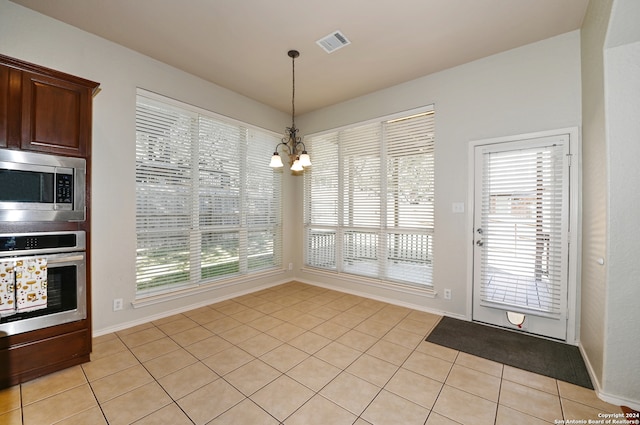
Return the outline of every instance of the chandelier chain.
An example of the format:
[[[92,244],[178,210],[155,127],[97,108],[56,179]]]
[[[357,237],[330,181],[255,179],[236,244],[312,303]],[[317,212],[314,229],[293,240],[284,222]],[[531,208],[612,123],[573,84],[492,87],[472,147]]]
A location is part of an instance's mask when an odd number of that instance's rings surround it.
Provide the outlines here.
[[[295,128],[295,56],[292,56],[292,128]]]

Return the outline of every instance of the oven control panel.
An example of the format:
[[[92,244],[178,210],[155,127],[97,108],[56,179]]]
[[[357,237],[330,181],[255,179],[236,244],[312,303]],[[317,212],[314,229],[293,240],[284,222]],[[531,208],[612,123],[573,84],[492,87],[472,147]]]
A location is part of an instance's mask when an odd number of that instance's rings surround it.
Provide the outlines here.
[[[53,232],[33,233],[11,234],[0,234],[0,256],[14,255],[28,252],[32,253],[39,252],[51,252],[80,251],[85,250],[85,232],[81,231],[75,231],[73,232]]]

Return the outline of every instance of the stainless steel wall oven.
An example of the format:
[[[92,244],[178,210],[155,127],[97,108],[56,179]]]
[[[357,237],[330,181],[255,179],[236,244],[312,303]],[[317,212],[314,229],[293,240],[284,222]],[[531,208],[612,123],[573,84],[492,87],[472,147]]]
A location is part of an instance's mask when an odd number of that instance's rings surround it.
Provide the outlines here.
[[[0,234],[0,336],[13,335],[87,318],[86,269],[86,237],[84,231],[62,231],[12,234]]]

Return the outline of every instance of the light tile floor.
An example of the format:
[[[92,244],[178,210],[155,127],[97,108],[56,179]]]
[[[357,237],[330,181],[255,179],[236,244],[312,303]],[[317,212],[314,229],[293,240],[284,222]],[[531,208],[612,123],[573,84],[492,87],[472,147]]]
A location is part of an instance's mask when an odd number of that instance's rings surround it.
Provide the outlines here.
[[[593,391],[423,341],[440,316],[300,283],[292,282],[94,339],[92,362],[0,391],[0,424],[212,424],[363,425],[546,424],[565,419],[598,419],[598,413],[619,413],[621,408],[600,401]]]

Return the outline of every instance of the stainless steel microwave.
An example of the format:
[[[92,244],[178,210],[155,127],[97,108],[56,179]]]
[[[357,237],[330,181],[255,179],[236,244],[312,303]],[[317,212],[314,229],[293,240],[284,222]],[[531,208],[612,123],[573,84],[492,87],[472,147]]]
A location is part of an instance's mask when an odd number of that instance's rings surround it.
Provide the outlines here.
[[[21,222],[56,221],[85,221],[85,208],[86,162],[83,158],[67,157],[14,150],[0,149],[0,221]]]

